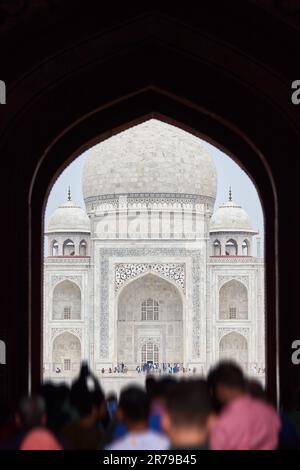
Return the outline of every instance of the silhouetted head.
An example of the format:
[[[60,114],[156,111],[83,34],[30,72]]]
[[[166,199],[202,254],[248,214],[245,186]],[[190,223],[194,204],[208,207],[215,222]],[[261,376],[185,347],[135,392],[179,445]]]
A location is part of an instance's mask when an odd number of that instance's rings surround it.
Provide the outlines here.
[[[143,389],[135,386],[129,386],[122,391],[119,399],[118,418],[125,423],[129,427],[142,426],[147,427],[150,411],[150,402],[149,398]]]
[[[258,380],[252,378],[247,380],[246,384],[246,388],[247,392],[250,395],[254,398],[259,399],[267,402],[267,398],[265,390],[262,385]]]
[[[203,380],[182,380],[173,385],[168,391],[166,395],[166,401],[165,410],[163,414],[162,424],[163,428],[170,438],[173,446],[186,447],[203,444],[208,439],[209,420],[212,415],[212,405],[210,396],[206,382]]]
[[[246,389],[246,381],[242,370],[235,362],[231,361],[222,361],[209,371],[208,378],[207,380],[209,388],[212,395],[221,405],[225,405],[237,397],[245,393]]]
[[[108,402],[116,402],[118,401],[117,396],[115,392],[112,392],[108,393],[106,400]]]
[[[146,377],[145,384],[146,392],[151,401],[156,385],[156,380],[153,376],[149,375]]]
[[[32,396],[30,397],[25,397],[21,399],[16,415],[16,422],[18,426],[24,430],[29,430],[38,427],[45,426],[47,421],[46,410],[45,402],[43,398],[39,396]]]
[[[90,415],[94,411],[95,415],[95,419],[98,419],[100,410],[105,402],[105,397],[103,392],[98,381],[92,373],[88,369],[82,369],[81,372],[82,372],[77,380],[73,382],[70,395],[70,400],[72,405],[76,410],[81,418]]]

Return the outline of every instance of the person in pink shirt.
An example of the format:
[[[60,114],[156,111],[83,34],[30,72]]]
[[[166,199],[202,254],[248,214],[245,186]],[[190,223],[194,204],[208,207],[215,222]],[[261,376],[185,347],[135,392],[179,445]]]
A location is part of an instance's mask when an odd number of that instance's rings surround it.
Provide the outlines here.
[[[210,433],[210,449],[215,450],[271,450],[277,448],[280,428],[280,419],[274,408],[269,404],[262,400],[251,397],[246,391],[246,381],[242,371],[239,366],[232,362],[226,361],[218,364],[210,373],[208,377],[208,383],[214,399],[222,406],[221,411]]]
[[[51,432],[45,428],[36,428],[30,431],[26,436],[22,442],[19,450],[63,450],[62,446],[61,446],[57,440]]]

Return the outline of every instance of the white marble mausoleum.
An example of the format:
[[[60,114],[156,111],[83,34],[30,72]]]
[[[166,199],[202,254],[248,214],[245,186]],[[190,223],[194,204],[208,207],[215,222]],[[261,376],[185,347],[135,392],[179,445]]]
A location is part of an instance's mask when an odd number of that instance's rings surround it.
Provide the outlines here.
[[[205,149],[200,139],[174,126],[153,119],[115,135],[90,149],[84,168],[82,182],[85,208],[79,207],[69,195],[68,200],[54,211],[46,228],[48,252],[44,262],[44,377],[56,377],[58,369],[60,377],[69,378],[77,373],[81,359],[87,360],[97,375],[122,362],[131,370],[147,361],[158,363],[179,363],[202,374],[220,358],[234,358],[250,373],[264,370],[264,263],[260,253],[259,239],[245,210],[230,197],[220,207],[214,208],[217,188],[217,175],[213,159]],[[256,250],[254,254],[254,237],[257,237]]]

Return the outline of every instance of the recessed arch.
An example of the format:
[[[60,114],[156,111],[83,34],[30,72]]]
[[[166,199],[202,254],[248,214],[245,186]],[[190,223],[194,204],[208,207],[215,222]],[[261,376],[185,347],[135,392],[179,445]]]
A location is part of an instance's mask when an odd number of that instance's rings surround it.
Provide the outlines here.
[[[140,362],[142,355],[142,348],[145,343],[156,344],[159,352],[160,361],[167,363],[184,362],[183,313],[183,305],[181,296],[178,287],[162,277],[152,273],[148,273],[135,279],[124,287],[117,301],[117,322],[116,326],[117,330],[117,362],[124,362],[130,366]],[[142,316],[141,308],[146,299],[150,299],[153,307],[153,317],[147,317],[147,312],[144,320]],[[155,319],[155,307],[159,316]],[[152,347],[152,352],[154,355],[154,350]]]
[[[236,279],[232,279],[224,283],[221,287],[219,293],[219,318],[223,320],[224,319],[237,320],[244,320],[248,319],[248,290],[244,283]]]
[[[124,287],[126,286],[122,286],[122,289],[126,288]],[[133,282],[133,280],[128,281],[131,282]]]
[[[78,285],[70,280],[66,279],[57,283],[53,289],[52,300],[52,320],[72,320],[81,318],[81,291]]]
[[[217,239],[213,241],[213,256],[221,256],[221,242]]]
[[[249,256],[250,254],[250,243],[248,239],[244,239],[242,243],[242,255],[245,256]]]
[[[137,276],[128,279],[119,287],[118,292],[118,296],[120,296],[123,290],[129,285],[137,280],[149,275],[153,275],[161,279],[166,281],[172,285],[177,289],[179,294],[180,294],[181,300],[183,303],[185,300],[185,294],[184,289],[180,286],[172,279],[158,272],[150,270],[145,270],[147,271],[143,272]]]
[[[219,360],[231,360],[237,362],[244,370],[246,373],[248,370],[248,342],[246,338],[241,334],[237,332],[233,331],[228,333],[221,337],[219,344]]]
[[[64,374],[67,373],[76,373],[80,369],[81,357],[81,341],[77,336],[67,331],[56,335],[52,343],[52,366],[51,368],[53,372],[57,372],[58,370]]]
[[[176,125],[175,123],[175,120],[170,118],[171,117],[166,118],[164,115],[162,118],[168,122],[172,121],[171,122]],[[136,124],[138,120],[134,120],[134,122],[132,121],[129,123],[127,123],[126,128],[133,124]],[[180,127],[184,127],[187,131],[188,128],[189,127],[181,124],[181,126],[179,121],[176,121],[177,122],[179,122],[179,127]],[[193,134],[194,133],[197,135],[201,134],[202,138],[203,136],[199,130],[197,131],[194,130]],[[114,130],[116,132],[120,130],[123,130],[125,126],[124,125],[121,129],[120,127]],[[160,117],[162,116],[159,114],[155,113],[155,117],[161,118]],[[149,115],[145,115],[144,117],[143,115],[143,120],[149,117]],[[77,152],[80,153],[83,149],[85,147],[81,147],[80,151]],[[73,152],[72,158],[76,156]],[[151,117],[153,117],[153,113],[152,112]],[[97,140],[98,143],[99,139],[99,137]],[[209,140],[208,137],[207,140]],[[249,147],[248,150],[249,152]]]
[[[87,241],[84,239],[82,239],[79,244],[79,255],[81,256],[85,256],[83,257],[87,256]]]
[[[43,36],[44,46],[26,47],[30,34],[15,51],[20,60],[11,61],[8,53],[3,58],[3,65],[11,79],[13,94],[8,113],[3,116],[1,144],[1,153],[6,159],[4,193],[12,202],[18,197],[19,210],[17,223],[12,219],[11,238],[21,229],[23,236],[18,241],[18,250],[4,258],[8,269],[3,288],[8,291],[16,284],[22,294],[7,304],[9,334],[14,347],[8,349],[13,370],[24,370],[19,379],[8,377],[17,402],[19,391],[27,392],[29,382],[37,392],[40,383],[41,345],[40,335],[42,306],[41,283],[41,255],[43,196],[52,175],[67,162],[68,158],[86,140],[86,134],[110,133],[116,126],[134,119],[137,115],[160,112],[197,130],[236,156],[256,181],[264,207],[268,244],[266,248],[266,277],[268,390],[274,400],[279,376],[283,403],[287,403],[293,389],[299,386],[299,376],[287,353],[295,332],[299,330],[298,302],[290,294],[291,285],[287,280],[290,270],[288,247],[291,241],[296,245],[297,230],[286,231],[291,221],[291,214],[297,214],[296,193],[298,173],[292,174],[282,155],[282,147],[290,160],[299,148],[298,108],[290,103],[290,78],[294,61],[283,52],[290,47],[291,55],[296,53],[297,29],[289,26],[288,10],[283,7],[283,19],[276,20],[273,7],[262,9],[254,2],[236,2],[234,15],[225,14],[225,4],[221,12],[228,18],[223,28],[219,28],[214,19],[214,2],[208,3],[199,15],[199,8],[186,9],[184,5],[177,9],[160,6],[156,11],[130,8],[115,12],[95,14],[101,7],[98,3],[84,14],[98,19],[91,23],[82,21],[83,8],[76,8],[67,29],[63,21],[56,22],[57,9],[43,9],[57,27],[48,29]],[[150,85],[157,90],[164,89],[174,101],[168,104],[155,94],[143,102],[133,100],[136,91],[145,91]],[[81,120],[96,109],[100,111],[97,125],[79,127]],[[279,204],[291,188],[294,195],[286,204],[293,204],[293,210],[278,213]],[[31,130],[40,128],[40,117],[44,114],[55,117],[47,123],[47,132],[37,132],[31,139]],[[62,142],[74,125],[78,135],[72,142]],[[17,42],[18,26],[3,33]],[[22,325],[21,331],[28,340],[19,341],[19,329],[14,333],[11,325]],[[39,30],[40,22],[38,16],[25,26]],[[38,174],[33,197],[28,182]],[[51,155],[46,151],[56,142],[60,151]],[[58,107],[69,95],[78,97],[68,102],[68,107]],[[263,126],[252,117],[258,115],[269,125]],[[14,166],[19,174],[11,185]],[[25,151],[28,158],[22,160],[16,157]],[[5,210],[9,221],[11,209],[7,203]],[[41,155],[48,156],[42,169]],[[257,34],[252,36],[254,17]],[[270,40],[262,41],[267,32]],[[243,21],[243,31],[237,27]],[[117,74],[122,69],[122,81]],[[260,165],[260,159],[265,161],[266,166]],[[78,95],[78,88],[86,91]],[[290,313],[286,322],[286,308]],[[115,55],[115,47],[121,46]],[[124,106],[117,107],[121,100]],[[183,107],[177,106],[179,99]]]
[[[228,256],[237,256],[238,252],[238,245],[236,240],[232,238],[231,238],[227,240],[225,244],[225,255]]]
[[[57,256],[59,252],[59,245],[57,241],[58,240],[53,240],[51,243],[51,256]]]
[[[68,239],[63,242],[63,256],[74,256],[75,254],[75,245],[72,239]]]

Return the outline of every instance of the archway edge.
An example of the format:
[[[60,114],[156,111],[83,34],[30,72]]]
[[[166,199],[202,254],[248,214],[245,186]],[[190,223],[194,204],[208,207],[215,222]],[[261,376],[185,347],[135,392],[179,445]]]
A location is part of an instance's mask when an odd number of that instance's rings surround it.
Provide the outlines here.
[[[79,290],[81,295],[82,295],[82,289],[80,285],[77,281],[75,281],[72,279],[70,279],[66,276],[65,278],[57,280],[53,285],[52,288],[52,292],[54,292],[54,291],[58,286],[66,281],[68,281],[70,283],[75,285]]]
[[[226,332],[221,335],[219,339],[219,346],[221,342],[221,341],[228,336],[232,335],[236,335],[242,337],[246,342],[248,346],[248,338],[246,338],[246,336],[238,331],[232,330],[233,331]]]
[[[42,5],[34,16],[35,4],[24,23],[21,13],[4,17],[3,46],[10,44],[1,57],[2,68],[7,85],[8,103],[1,114],[0,154],[5,162],[1,187],[3,198],[2,216],[7,228],[3,233],[3,246],[8,235],[15,250],[2,253],[5,276],[2,282],[3,291],[11,293],[3,299],[3,336],[7,344],[8,367],[5,371],[4,389],[9,400],[16,402],[28,389],[28,382],[38,388],[41,367],[40,354],[42,264],[41,233],[43,196],[49,187],[51,178],[68,160],[70,154],[61,152],[53,162],[48,163],[35,182],[34,197],[29,199],[32,178],[41,156],[58,134],[80,116],[86,115],[79,107],[89,97],[97,97],[100,87],[109,103],[113,100],[111,90],[117,88],[120,97],[137,88],[137,77],[146,70],[143,86],[160,82],[175,86],[174,95],[190,94],[190,102],[203,102],[210,97],[214,103],[205,107],[223,118],[223,125],[201,129],[208,134],[214,134],[227,150],[241,156],[262,191],[268,244],[266,248],[267,326],[269,390],[273,399],[277,389],[276,375],[278,348],[280,339],[280,388],[283,404],[288,404],[294,390],[300,385],[299,369],[290,360],[290,345],[300,327],[297,278],[298,253],[294,253],[291,265],[289,247],[297,244],[299,171],[293,171],[300,148],[300,130],[299,107],[290,104],[290,83],[297,77],[299,26],[289,26],[291,4],[278,9],[273,3],[263,8],[255,2],[234,0],[229,8],[226,2],[214,1],[188,6],[184,4],[174,7],[174,2],[153,2],[148,6],[133,2],[117,7],[113,3],[104,11],[101,2],[96,2],[83,9],[81,0],[73,0],[71,16],[68,4]],[[133,50],[137,45],[143,53],[132,67],[111,69],[108,73],[109,83],[95,73],[95,80],[87,86],[76,73],[79,68],[72,68],[74,62],[82,66],[83,59],[92,62],[91,56],[95,51],[119,64],[121,49]],[[235,121],[247,136],[252,136],[258,150],[269,162],[280,198],[280,221],[277,228],[277,199],[270,189],[269,179],[253,152],[243,152],[244,147],[224,130],[227,121]],[[160,54],[163,44],[168,44],[170,53],[180,52],[194,62],[193,74],[186,70],[182,57],[178,54],[176,74],[169,65],[168,56]],[[156,37],[159,44],[158,63],[150,62],[144,38]],[[215,88],[215,81],[209,81],[196,61],[201,56],[205,68],[212,64],[214,74],[218,77],[222,94]],[[57,85],[67,76],[74,83],[62,93],[57,92]],[[250,102],[234,92],[241,84],[250,97]],[[228,75],[232,88],[222,81],[221,69]],[[170,110],[170,116],[185,120],[184,112],[180,118],[175,108]],[[191,122],[196,129],[202,124],[196,115]],[[157,109],[154,101],[148,105],[147,113]],[[127,112],[121,116],[129,122],[133,113]],[[72,56],[62,57],[61,52],[69,50]],[[120,26],[126,26],[126,34],[120,34]],[[115,123],[107,122],[109,128],[116,128]],[[96,43],[93,38],[102,38],[102,43]],[[39,41],[32,42],[32,37],[39,37]],[[143,61],[149,61],[147,70]],[[48,66],[41,70],[42,63]],[[79,46],[85,44],[85,51]]]
[[[233,277],[222,281],[219,286],[219,294],[221,290],[221,289],[227,285],[227,284],[233,282],[231,281],[235,281],[239,284],[241,284],[246,290],[248,294],[249,286],[246,285],[246,283],[240,280],[235,278],[236,277]]]
[[[99,67],[95,72],[92,83],[81,82],[82,76],[71,76],[72,80],[51,84],[40,97],[35,97],[11,127],[21,138],[24,150],[37,159],[34,174],[28,182],[29,172],[24,158],[17,167],[19,175],[14,178],[22,195],[20,209],[29,215],[24,232],[28,237],[21,241],[20,250],[29,251],[30,272],[22,275],[22,286],[29,285],[29,290],[17,301],[22,304],[17,311],[24,311],[24,325],[32,325],[29,340],[32,346],[28,363],[31,367],[33,388],[37,388],[40,380],[41,360],[41,309],[42,301],[40,293],[42,256],[40,244],[43,234],[42,220],[45,201],[54,180],[67,164],[85,149],[119,131],[152,117],[164,120],[196,134],[222,149],[240,163],[255,182],[265,210],[265,222],[269,248],[266,253],[267,317],[267,342],[268,384],[269,394],[275,399],[277,387],[277,334],[278,296],[276,292],[277,280],[277,205],[275,173],[268,171],[268,162],[283,144],[281,139],[276,143],[277,133],[273,131],[279,127],[292,137],[288,140],[287,148],[292,148],[296,140],[291,127],[287,128],[287,119],[272,102],[263,101],[264,93],[253,89],[230,76],[223,75],[205,63],[194,64],[195,76],[191,82],[189,74],[191,67],[187,71],[187,81],[180,84],[171,66],[169,75],[166,70],[169,64],[166,56],[161,54],[159,59],[167,62],[161,65],[161,77],[150,74],[146,79],[127,81],[133,74],[124,76],[124,83],[118,85],[117,92],[111,93],[102,107],[86,109],[82,102],[87,95],[91,101],[93,94],[99,102]],[[53,118],[47,122],[47,133],[32,140],[32,128],[35,124],[39,129],[42,110]],[[67,97],[77,97],[76,91],[86,84],[86,95],[78,98],[78,103],[71,105],[70,110],[61,109],[60,105]],[[261,119],[268,120],[269,126],[261,131],[252,119],[259,111]],[[4,154],[14,156],[18,154],[15,148],[16,142],[6,140]],[[177,69],[187,63],[178,55]],[[114,69],[107,70],[103,81],[113,73]],[[224,86],[219,91],[216,85],[220,80]],[[199,82],[204,85],[198,94]],[[117,84],[112,80],[111,88]],[[130,72],[136,72],[136,66]],[[203,95],[211,96],[210,100]],[[119,58],[115,62],[121,64]],[[244,115],[245,108],[249,112]]]
[[[149,271],[137,276],[127,282],[115,296],[114,326],[113,327],[114,346],[113,363],[119,363],[122,361],[119,350],[120,340],[126,334],[126,339],[130,333],[126,331],[122,330],[125,324],[124,318],[120,317],[120,313],[124,308],[130,310],[131,318],[129,321],[134,322],[135,326],[131,333],[134,345],[140,342],[139,334],[138,330],[141,329],[142,337],[147,333],[147,329],[150,329],[152,338],[152,329],[158,327],[156,333],[160,339],[160,346],[165,348],[161,349],[162,353],[161,362],[175,362],[175,358],[166,359],[167,350],[166,339],[167,331],[170,325],[174,328],[174,322],[180,321],[180,334],[178,331],[176,336],[180,335],[182,346],[179,362],[186,363],[187,359],[186,322],[186,301],[182,289],[171,280],[158,273]],[[152,320],[142,319],[141,307],[143,302],[149,298],[156,301],[159,306],[159,312],[157,320]],[[156,282],[155,293],[153,295],[153,285],[147,286],[147,280]],[[168,290],[168,294],[164,298],[164,294],[166,287]],[[163,317],[161,311],[166,307]],[[163,300],[164,305],[160,305],[160,300]],[[134,364],[139,358],[135,356]],[[172,293],[171,299],[169,296],[170,290]],[[136,354],[138,350],[130,352]],[[174,347],[171,354],[175,353]],[[180,312],[180,318],[176,315]],[[174,311],[177,313],[173,318]],[[138,326],[143,324],[142,329]],[[177,348],[176,354],[180,353]],[[171,312],[171,318],[168,316]],[[133,303],[129,302],[133,299]],[[165,335],[165,340],[162,339]]]
[[[183,291],[173,280],[166,277],[157,272],[154,272],[150,270],[147,270],[147,271],[140,274],[139,275],[128,280],[121,286],[116,294],[116,298],[118,303],[123,291],[136,281],[140,280],[145,277],[150,276],[152,276],[164,281],[174,287],[178,293],[181,299],[183,305],[186,300],[186,299],[185,295]]]
[[[89,116],[75,125],[57,139],[53,145],[49,147],[35,175],[29,200],[31,219],[33,224],[29,233],[33,252],[32,257],[42,263],[41,253],[37,248],[43,233],[42,217],[44,212],[44,205],[51,186],[55,178],[48,178],[52,174],[58,175],[68,163],[78,156],[83,150],[120,131],[151,118],[157,118],[178,126],[199,136],[217,146],[241,163],[241,159],[248,167],[248,174],[250,174],[250,167],[257,168],[260,182],[255,181],[263,203],[263,208],[267,205],[269,211],[265,215],[265,223],[271,249],[266,254],[267,267],[268,272],[266,277],[267,291],[270,295],[267,301],[270,322],[267,326],[269,345],[267,349],[267,357],[269,350],[270,359],[269,374],[267,380],[269,394],[275,402],[277,386],[276,344],[274,340],[277,336],[275,316],[277,311],[275,298],[276,272],[275,242],[276,198],[273,190],[274,186],[261,158],[261,153],[255,150],[255,146],[249,143],[247,138],[243,139],[242,136],[204,112],[186,106],[181,102],[173,99],[150,88],[113,105]],[[38,372],[34,382],[38,385],[40,376]],[[35,330],[38,322],[34,321]],[[35,319],[37,314],[32,311]],[[41,193],[46,197],[41,199]],[[161,108],[161,113],[156,110]],[[150,111],[155,107],[156,111]],[[222,145],[217,143],[221,141]]]

